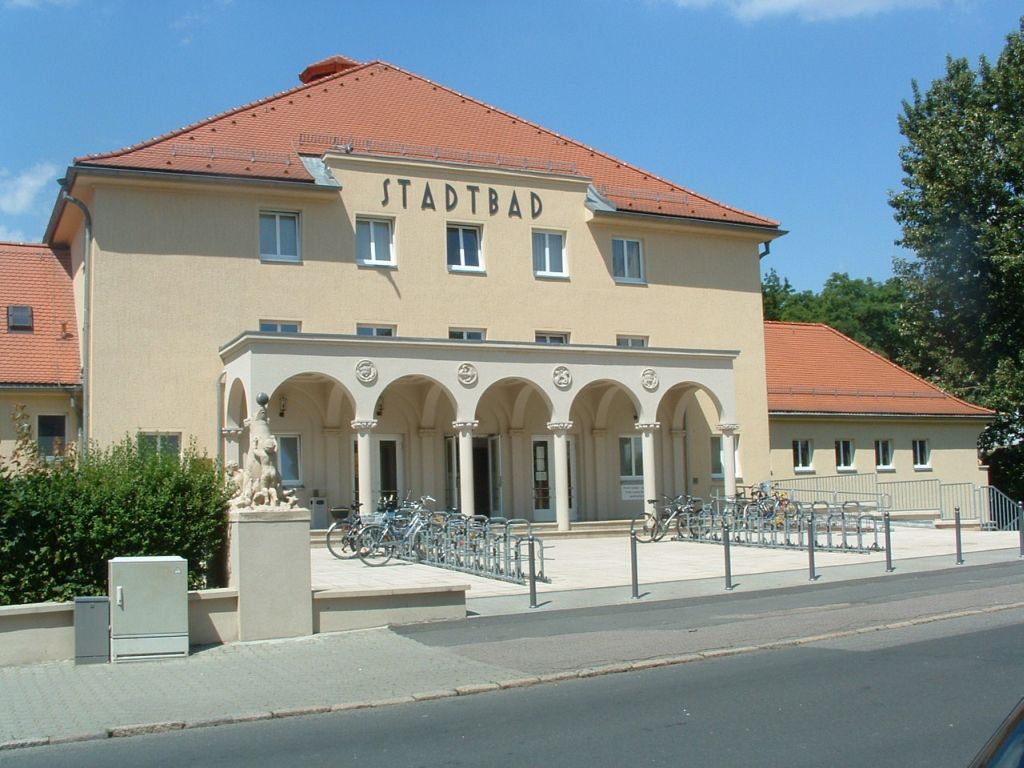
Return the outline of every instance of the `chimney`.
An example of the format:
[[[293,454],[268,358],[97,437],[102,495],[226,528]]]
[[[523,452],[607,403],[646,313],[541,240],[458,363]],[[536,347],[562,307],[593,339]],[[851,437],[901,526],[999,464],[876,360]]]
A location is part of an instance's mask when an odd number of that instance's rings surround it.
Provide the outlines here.
[[[335,55],[314,63],[308,66],[300,73],[299,78],[303,84],[308,84],[314,81],[361,65],[355,60],[339,55]]]

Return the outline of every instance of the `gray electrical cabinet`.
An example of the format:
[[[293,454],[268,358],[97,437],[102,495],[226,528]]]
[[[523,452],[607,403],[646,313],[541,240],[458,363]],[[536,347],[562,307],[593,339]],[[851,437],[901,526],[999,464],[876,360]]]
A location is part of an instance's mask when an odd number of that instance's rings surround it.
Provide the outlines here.
[[[110,632],[109,599],[104,596],[79,596],[74,598],[74,624],[75,664],[108,663],[110,654]]]
[[[187,656],[189,648],[187,579],[187,561],[180,557],[119,557],[108,561],[108,581],[110,605],[110,659],[114,662],[137,661],[173,657]]]

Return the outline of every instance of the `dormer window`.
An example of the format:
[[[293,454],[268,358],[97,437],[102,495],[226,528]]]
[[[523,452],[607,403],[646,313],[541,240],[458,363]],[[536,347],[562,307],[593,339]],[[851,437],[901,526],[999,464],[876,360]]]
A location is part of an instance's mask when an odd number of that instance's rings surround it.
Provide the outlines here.
[[[7,326],[9,332],[31,333],[34,329],[33,318],[33,310],[32,306],[26,305],[9,305],[7,315]]]

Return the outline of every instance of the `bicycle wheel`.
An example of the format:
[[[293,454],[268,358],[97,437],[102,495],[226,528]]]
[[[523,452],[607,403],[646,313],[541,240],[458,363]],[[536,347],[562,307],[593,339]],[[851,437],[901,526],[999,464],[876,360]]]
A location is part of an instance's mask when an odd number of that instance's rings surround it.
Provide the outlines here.
[[[384,526],[376,525],[370,525],[363,528],[356,536],[355,544],[359,558],[367,565],[376,566],[383,565],[389,561],[394,554],[396,543],[391,531]]]
[[[653,541],[655,533],[659,530],[660,524],[655,513],[645,513],[641,525],[634,528],[636,535],[638,541],[645,543]]]
[[[326,534],[326,546],[333,556],[339,559],[353,559],[358,553],[355,544],[355,530],[352,524],[348,522],[338,522],[331,525]]]
[[[664,520],[657,518],[654,522],[654,528],[651,535],[651,540],[655,542],[660,541],[667,534],[668,526]]]

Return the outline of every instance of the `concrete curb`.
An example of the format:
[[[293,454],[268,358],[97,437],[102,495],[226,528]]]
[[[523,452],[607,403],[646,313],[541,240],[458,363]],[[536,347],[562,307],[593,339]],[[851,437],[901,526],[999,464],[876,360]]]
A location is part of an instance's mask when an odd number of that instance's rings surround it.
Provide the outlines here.
[[[18,739],[0,743],[0,751],[113,738],[122,738],[181,730],[364,709],[379,708],[416,702],[468,696],[500,690],[512,689],[678,665],[732,656],[799,646],[875,632],[902,629],[941,621],[1024,608],[1024,601],[922,616],[911,619],[755,645],[711,649],[681,655],[638,660],[492,682],[467,685],[378,700],[298,707],[189,721],[166,721],[116,726],[102,731],[75,735]]]

